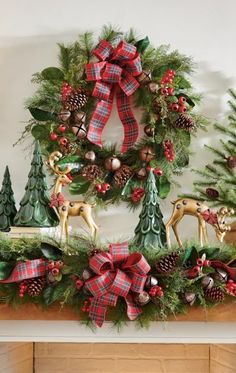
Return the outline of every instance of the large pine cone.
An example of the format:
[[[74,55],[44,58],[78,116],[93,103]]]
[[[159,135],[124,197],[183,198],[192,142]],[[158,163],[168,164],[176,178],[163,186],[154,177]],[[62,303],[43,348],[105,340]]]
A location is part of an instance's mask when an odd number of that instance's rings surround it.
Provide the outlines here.
[[[209,299],[209,300],[217,302],[221,302],[224,301],[225,296],[224,293],[220,287],[214,286],[212,288],[208,289],[205,290],[205,298]]]
[[[64,105],[64,108],[70,111],[74,111],[80,109],[86,104],[88,100],[88,96],[86,92],[86,91],[81,88],[74,90],[72,92],[67,98]]]
[[[133,173],[132,169],[128,166],[127,165],[123,165],[115,172],[114,177],[114,181],[117,187],[118,186],[119,188],[123,188],[132,175]]]
[[[45,277],[39,277],[35,278],[26,280],[27,292],[31,297],[34,297],[39,296],[43,289],[46,283]]]
[[[173,271],[176,267],[177,263],[179,259],[179,253],[177,252],[172,252],[172,253],[160,259],[158,263],[156,264],[156,268],[158,271],[158,272],[167,274]]]
[[[196,125],[193,119],[189,116],[185,114],[180,114],[180,115],[175,122],[174,125],[175,128],[180,129],[187,131],[193,131],[196,127]]]
[[[95,165],[88,165],[84,167],[83,166],[82,172],[82,176],[84,176],[87,180],[91,182],[101,177],[102,177],[103,173],[100,167],[99,166],[94,164]]]

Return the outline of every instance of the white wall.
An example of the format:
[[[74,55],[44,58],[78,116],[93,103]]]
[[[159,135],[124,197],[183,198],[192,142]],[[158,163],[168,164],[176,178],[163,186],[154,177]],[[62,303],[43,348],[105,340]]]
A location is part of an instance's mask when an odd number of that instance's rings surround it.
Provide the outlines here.
[[[226,92],[229,87],[236,88],[235,71],[235,59],[236,55],[235,40],[236,27],[235,23],[236,5],[235,0],[200,0],[196,1],[184,0],[171,0],[167,1],[151,0],[142,1],[138,0],[101,1],[61,0],[0,0],[1,9],[0,16],[0,123],[1,128],[0,149],[0,179],[3,175],[5,164],[9,164],[17,203],[22,197],[29,169],[30,159],[27,151],[23,152],[26,144],[12,148],[12,144],[16,141],[24,127],[24,121],[29,120],[29,114],[24,108],[24,100],[33,93],[34,88],[30,81],[31,75],[45,67],[57,64],[57,42],[67,42],[74,41],[77,35],[89,29],[98,32],[102,25],[108,23],[120,26],[123,31],[133,27],[140,32],[140,36],[148,35],[153,45],[168,44],[186,54],[191,55],[199,66],[193,78],[195,86],[205,97],[200,111],[214,121],[225,119],[227,112],[227,97]],[[129,214],[125,207],[115,208],[110,207],[107,212],[99,211],[97,219],[101,228],[101,236],[113,238],[131,234],[137,222],[137,215]],[[198,167],[209,159],[209,155],[202,149],[204,143],[211,143],[215,141],[216,134],[211,131],[208,134],[201,132],[191,148],[195,153],[191,160],[191,166]],[[178,181],[182,184],[182,191],[191,191],[193,174],[187,171]],[[167,220],[171,209],[169,201],[177,196],[181,191],[175,188],[169,200],[163,203],[163,212]],[[190,236],[196,231],[195,220],[192,218],[189,231],[183,230],[183,235]],[[110,137],[116,123],[110,123],[108,131]]]

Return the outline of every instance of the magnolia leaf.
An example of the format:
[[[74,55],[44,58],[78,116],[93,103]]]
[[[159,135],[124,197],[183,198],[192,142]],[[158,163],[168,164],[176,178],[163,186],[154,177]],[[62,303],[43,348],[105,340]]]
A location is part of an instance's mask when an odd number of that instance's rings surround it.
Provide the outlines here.
[[[0,262],[0,280],[4,280],[8,278],[10,275],[14,267],[15,266],[11,263],[7,262]]]
[[[184,264],[188,267],[190,267],[195,266],[198,258],[199,258],[199,254],[197,250],[194,246],[191,247],[186,249],[183,259],[183,264]]]
[[[214,259],[219,257],[220,249],[221,248],[216,248],[210,247],[206,249],[202,249],[199,253],[199,257],[200,257],[204,254],[206,254],[208,260],[209,259]]]
[[[178,131],[178,134],[179,140],[183,146],[187,147],[189,146],[191,141],[191,137],[190,132],[186,131]]]
[[[177,84],[178,82],[178,87],[181,89],[186,89],[191,88],[191,85],[189,81],[185,78],[181,76],[182,77],[177,77],[179,78]]]
[[[71,194],[82,194],[86,193],[89,188],[90,184],[91,183],[87,181],[85,179],[83,183],[79,182],[72,182],[69,186],[69,190]]]
[[[148,36],[144,37],[146,38],[140,40],[135,43],[136,49],[137,47],[137,52],[142,53],[140,54],[144,53],[145,49],[146,50],[150,43]]]
[[[190,106],[194,107],[195,105],[194,101],[187,95],[185,93],[182,93],[178,94],[175,96],[179,98],[180,96],[185,97],[186,101]]]
[[[54,279],[59,282],[62,280],[62,273],[57,274],[59,275],[54,276]]]
[[[42,242],[41,245],[41,250],[43,254],[47,259],[54,260],[61,258],[62,254],[62,251],[57,247],[53,245],[46,242]]]
[[[161,199],[162,197],[162,199],[166,198],[170,191],[171,184],[170,183],[168,179],[164,176],[162,176],[161,178],[160,176],[159,183],[159,194]]]
[[[47,67],[49,68],[45,68],[41,73],[44,79],[49,80],[60,80],[60,81],[64,80],[64,75],[63,71],[56,67]]]
[[[54,121],[56,117],[55,116],[53,113],[49,112],[36,108],[29,107],[28,109],[35,120],[36,119],[38,121]]]
[[[176,164],[179,168],[183,168],[187,166],[188,166],[189,162],[189,155],[185,153],[180,153],[176,159],[175,160],[175,166]]]
[[[83,165],[82,160],[79,156],[75,155],[70,155],[72,156],[67,156],[63,158],[62,158],[57,162],[57,166],[58,164],[62,170],[66,168],[66,167],[70,167],[72,171],[77,172],[82,168],[84,164]]]
[[[31,130],[32,136],[37,140],[44,139],[42,138],[47,138],[49,135],[49,128],[48,130],[47,126],[43,125],[34,125],[32,129]]]

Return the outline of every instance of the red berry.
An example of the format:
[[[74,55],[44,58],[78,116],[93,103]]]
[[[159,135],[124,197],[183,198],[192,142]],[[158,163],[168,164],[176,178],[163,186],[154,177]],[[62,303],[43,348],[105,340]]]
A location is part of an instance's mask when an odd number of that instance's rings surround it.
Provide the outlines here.
[[[48,269],[50,270],[54,268],[55,267],[55,263],[56,262],[52,261],[48,264]]]
[[[157,169],[154,169],[154,174],[158,176],[162,176],[163,175],[163,171],[159,168],[155,168]]]
[[[180,104],[178,112],[179,111],[181,113],[183,113],[187,111],[187,108],[185,106],[181,105]]]
[[[64,133],[66,130],[66,126],[62,124],[60,126],[59,124],[58,130],[59,132]]]
[[[234,284],[234,282],[231,278],[230,280],[228,280],[229,285],[230,284]]]
[[[168,95],[168,89],[166,88],[161,88],[160,92],[161,94],[162,95],[166,95],[164,96]]]
[[[65,146],[68,144],[68,139],[64,137],[61,137],[59,141],[60,145]]]
[[[186,98],[184,96],[180,96],[178,99],[179,104],[182,105],[186,102]]]
[[[179,109],[179,105],[175,103],[171,105],[171,109],[174,111],[178,111]]]
[[[172,84],[173,83],[173,79],[171,78],[169,78],[168,81],[168,83]]]
[[[172,76],[174,76],[176,73],[174,70],[170,69],[165,73]]]
[[[76,282],[76,287],[79,291],[81,289],[84,283],[81,279],[78,279]]]
[[[98,192],[101,192],[102,188],[102,185],[100,184],[96,184],[95,187]]]
[[[168,90],[168,94],[172,96],[174,95],[174,88],[173,87],[169,87]]]
[[[198,266],[193,267],[193,271],[196,273],[200,273],[201,271],[201,270],[200,266],[196,265]]]
[[[211,266],[211,261],[209,260],[204,260],[203,265],[204,266],[208,267]]]
[[[60,272],[61,271],[57,268],[53,268],[51,271],[51,272],[53,276],[57,276]]]
[[[50,139],[53,141],[56,141],[58,137],[59,136],[55,133],[53,131],[50,135]]]
[[[106,191],[108,191],[110,188],[110,184],[109,183],[105,183],[101,185],[102,189]]]
[[[202,259],[200,258],[198,258],[197,261],[197,265],[199,266],[203,266],[203,262],[204,263]]]
[[[60,269],[63,267],[63,262],[61,260],[57,260],[59,261],[56,261],[55,266],[55,268]]]

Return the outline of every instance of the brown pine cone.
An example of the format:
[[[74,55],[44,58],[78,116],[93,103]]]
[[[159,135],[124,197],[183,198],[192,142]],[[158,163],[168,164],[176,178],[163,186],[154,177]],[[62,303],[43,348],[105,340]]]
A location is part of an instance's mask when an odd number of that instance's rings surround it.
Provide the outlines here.
[[[123,188],[132,175],[133,173],[132,169],[127,165],[123,165],[115,172],[114,177],[114,181],[117,187],[118,186],[119,188]]]
[[[27,279],[25,283],[27,287],[27,293],[30,295],[28,296],[34,297],[39,296],[43,289],[46,283],[45,277],[36,277],[38,278]]]
[[[225,296],[224,293],[220,287],[214,286],[212,288],[208,289],[205,290],[205,298],[206,298],[212,301],[216,302],[220,302],[224,301]]]
[[[194,121],[191,116],[184,114],[180,114],[176,121],[174,123],[174,127],[178,129],[181,129],[187,131],[193,131],[196,127],[196,125]]]
[[[177,263],[179,259],[179,253],[177,252],[173,252],[168,255],[161,258],[157,264],[155,265],[158,272],[167,274],[173,271],[176,267]]]
[[[92,165],[88,165],[84,167],[83,166],[82,172],[82,176],[84,176],[87,180],[91,182],[101,177],[102,177],[103,173],[101,169],[98,165],[94,164],[90,164]]]
[[[72,92],[67,98],[65,102],[64,107],[66,110],[73,111],[80,109],[86,104],[88,100],[88,96],[86,91],[81,88],[74,90]]]

